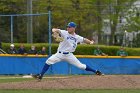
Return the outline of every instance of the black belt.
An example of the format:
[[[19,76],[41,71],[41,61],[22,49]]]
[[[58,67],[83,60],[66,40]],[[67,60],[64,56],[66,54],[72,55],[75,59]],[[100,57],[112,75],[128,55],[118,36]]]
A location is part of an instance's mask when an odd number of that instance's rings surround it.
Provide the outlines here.
[[[63,52],[59,51],[59,53],[66,54],[72,53],[70,52]]]

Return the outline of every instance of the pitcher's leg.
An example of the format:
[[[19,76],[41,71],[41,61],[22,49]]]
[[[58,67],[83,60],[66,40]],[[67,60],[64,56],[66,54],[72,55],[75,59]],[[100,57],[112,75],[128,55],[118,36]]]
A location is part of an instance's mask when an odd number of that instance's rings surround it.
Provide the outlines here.
[[[67,61],[71,64],[79,68],[84,70],[93,72],[98,75],[101,75],[102,73],[100,71],[96,70],[85,64],[83,64],[72,54],[71,53],[70,57],[67,58]]]
[[[41,76],[42,78],[43,76],[48,69],[49,69],[50,65],[49,66],[46,62],[40,74],[40,77],[42,80]]]
[[[50,66],[51,65],[61,61],[61,59],[54,55],[50,57],[46,62],[43,68],[41,74],[40,72],[41,78],[45,73],[49,68]]]
[[[32,76],[40,81],[47,70],[49,69],[50,65],[54,64],[61,61],[61,58],[58,57],[58,54],[56,54],[54,55],[49,58],[47,59],[49,60],[46,60],[45,64],[40,74],[36,75],[34,75]]]

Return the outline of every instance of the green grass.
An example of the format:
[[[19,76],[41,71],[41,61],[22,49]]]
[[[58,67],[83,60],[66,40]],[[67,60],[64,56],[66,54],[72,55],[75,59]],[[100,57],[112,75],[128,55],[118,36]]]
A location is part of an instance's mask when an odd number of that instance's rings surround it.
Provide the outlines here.
[[[16,79],[0,79],[0,83],[1,83],[14,82],[18,82],[27,81],[34,80],[32,79],[26,79],[22,78],[24,79],[18,78],[14,78]]]
[[[47,90],[40,90],[42,89],[38,90],[40,89],[28,90],[12,90],[8,89],[10,90],[0,90],[0,93],[140,93],[140,89],[93,89],[87,90],[89,89],[85,90],[76,89],[72,90],[68,89],[62,90],[51,90],[45,89]]]
[[[4,79],[4,77],[0,77],[0,83],[4,83],[15,82],[19,82],[26,81],[35,80],[32,78],[9,78],[5,77]]]
[[[13,82],[20,82],[27,81],[36,80],[33,78],[23,78],[20,76],[0,76],[0,83],[4,83]],[[49,78],[46,80],[55,80],[57,78],[55,78],[51,77],[53,78]]]

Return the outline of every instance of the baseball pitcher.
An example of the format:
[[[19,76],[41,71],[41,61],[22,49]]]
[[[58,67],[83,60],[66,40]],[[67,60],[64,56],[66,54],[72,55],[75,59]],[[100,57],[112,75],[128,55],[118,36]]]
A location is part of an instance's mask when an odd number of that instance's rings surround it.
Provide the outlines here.
[[[59,46],[56,53],[50,57],[49,57],[44,66],[40,74],[36,75],[34,75],[32,76],[38,80],[38,81],[42,81],[41,80],[46,71],[49,69],[50,65],[57,63],[63,60],[64,60],[73,65],[79,68],[87,71],[91,71],[95,73],[97,75],[104,75],[100,72],[102,71],[96,70],[94,69],[85,64],[81,63],[73,54],[73,52],[74,52],[76,48],[78,43],[83,43],[92,44],[95,42],[93,41],[92,41],[79,35],[78,35],[75,33],[76,25],[74,22],[69,22],[67,26],[67,30],[63,30],[55,28],[52,29],[53,35],[52,35],[55,39],[57,42],[61,42],[59,44]]]

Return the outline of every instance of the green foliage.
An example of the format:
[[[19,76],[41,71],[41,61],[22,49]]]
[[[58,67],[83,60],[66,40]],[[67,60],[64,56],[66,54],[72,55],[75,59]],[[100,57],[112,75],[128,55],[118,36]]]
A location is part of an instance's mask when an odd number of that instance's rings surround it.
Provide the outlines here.
[[[23,82],[21,81],[25,82],[23,81],[30,81],[34,79],[32,78],[20,78],[16,77],[18,78],[14,77],[16,78],[11,78],[7,76],[3,77],[0,77],[0,83],[4,83],[17,82]]]
[[[99,49],[103,50],[101,51],[109,55],[110,56],[116,56],[117,51],[120,49],[120,46],[112,46],[98,45],[94,45],[80,44],[79,46],[78,44],[76,51],[73,53],[76,55],[93,55],[94,50],[97,46],[101,48]],[[49,44],[45,43],[40,43],[28,44],[26,43],[24,44],[27,51],[28,50],[31,48],[31,45],[35,45],[37,50],[39,51],[44,45],[47,49],[48,54],[49,52]],[[129,56],[140,56],[140,48],[126,48],[128,47],[125,48],[128,53]],[[51,53],[53,54],[57,52],[58,44],[51,44]],[[2,46],[3,50],[7,51],[9,49],[10,43],[2,43]],[[15,43],[15,44],[15,48],[18,49],[20,45],[21,44]]]
[[[128,22],[125,26],[125,28],[128,32],[137,31],[135,32],[139,31],[140,27],[140,17],[135,15],[136,16],[132,15],[134,16],[132,17],[127,18],[127,22]],[[136,12],[135,13],[136,15]]]
[[[133,45],[131,46],[136,47],[140,47],[140,34],[136,34],[138,35],[135,37],[133,41]]]
[[[33,6],[33,13],[47,13],[50,9],[52,14],[51,16],[52,20],[52,27],[57,27],[63,29],[65,29],[68,22],[73,21],[77,23],[77,33],[81,35],[90,39],[93,39],[93,33],[96,32],[99,38],[101,38],[102,34],[103,22],[105,19],[110,20],[110,23],[107,25],[111,25],[111,37],[110,42],[113,42],[114,35],[116,31],[116,27],[119,22],[118,19],[124,15],[135,1],[138,1],[136,0],[32,0]],[[44,16],[34,16],[33,19],[33,42],[36,43],[48,42],[48,16],[46,15]],[[27,1],[29,0],[1,0],[0,5],[0,13],[3,14],[26,14],[27,12]],[[19,43],[26,43],[27,39],[27,17],[14,17],[14,42]],[[1,41],[6,42],[10,42],[10,18],[8,17],[0,17],[0,33],[4,34],[0,34],[1,40]],[[131,22],[131,25],[126,25],[127,29],[131,28],[131,30],[139,29],[139,19],[135,17],[134,19],[132,15],[131,17],[128,21],[129,24],[132,19],[137,25],[133,25]],[[102,42],[104,41],[100,42],[102,40],[101,39],[99,39],[99,43],[104,43]],[[128,12],[126,15],[129,14]]]

